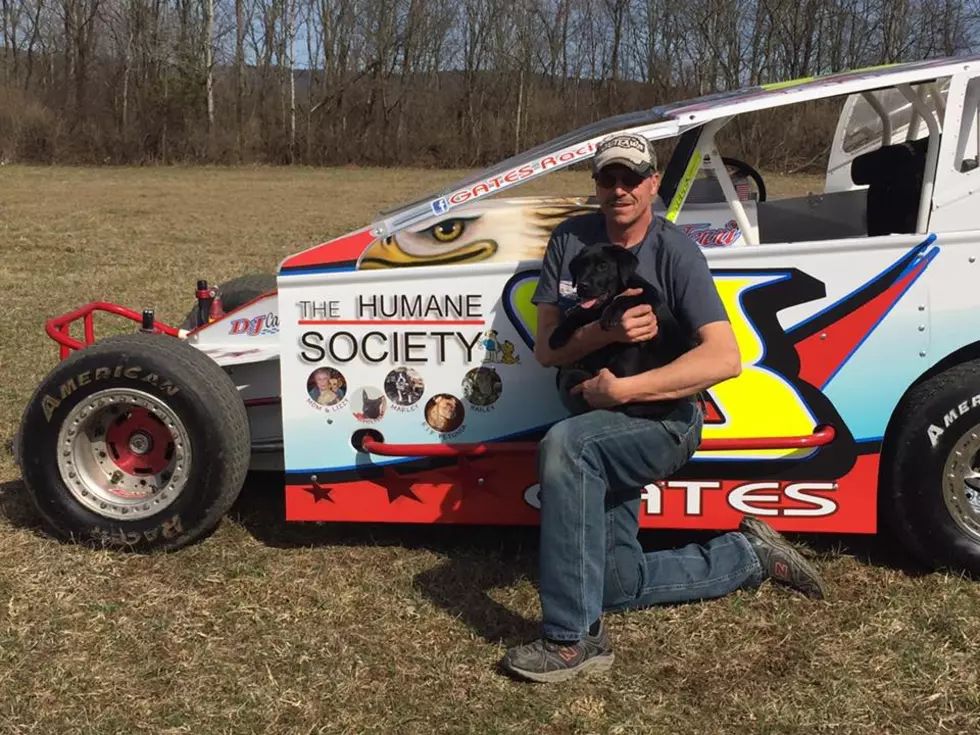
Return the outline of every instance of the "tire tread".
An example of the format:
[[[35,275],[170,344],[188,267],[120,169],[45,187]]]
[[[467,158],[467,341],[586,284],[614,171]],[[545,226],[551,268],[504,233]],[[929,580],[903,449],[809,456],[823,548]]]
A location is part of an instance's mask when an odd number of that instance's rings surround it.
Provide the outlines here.
[[[195,541],[215,526],[235,502],[247,475],[250,457],[250,428],[244,404],[234,384],[218,364],[186,342],[169,336],[137,332],[108,337],[75,352],[59,363],[37,387],[25,410],[21,423],[22,444],[28,441],[30,414],[41,393],[51,384],[54,376],[72,372],[77,363],[104,355],[128,354],[144,358],[151,355],[163,364],[172,366],[174,372],[191,383],[204,404],[205,409],[222,417],[218,442],[224,461],[214,465],[224,477],[207,477],[218,482],[221,491],[194,525],[175,537],[154,544],[154,548],[171,550],[183,547]],[[64,534],[66,530],[58,520],[51,517],[31,493],[38,510],[51,526]]]
[[[917,442],[921,441],[921,432],[927,428],[929,420],[926,416],[928,408],[943,403],[943,394],[957,390],[965,384],[975,381],[980,374],[980,360],[971,360],[954,366],[926,380],[909,390],[895,411],[898,422],[893,434],[887,437],[882,453],[883,466],[880,475],[884,481],[886,493],[880,493],[881,500],[885,502],[884,515],[890,527],[912,554],[933,567],[943,567],[956,563],[947,552],[923,542],[921,519],[914,513],[917,485],[903,481],[902,465],[907,462],[916,460]]]

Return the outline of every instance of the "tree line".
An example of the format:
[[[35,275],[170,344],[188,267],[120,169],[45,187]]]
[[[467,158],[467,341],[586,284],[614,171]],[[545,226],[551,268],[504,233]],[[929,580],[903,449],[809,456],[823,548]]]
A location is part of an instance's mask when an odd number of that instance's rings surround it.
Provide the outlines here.
[[[488,164],[602,117],[720,90],[885,63],[973,52],[980,11],[979,0],[499,0],[2,0],[0,63],[0,157],[10,161],[65,163],[172,163],[179,162],[477,166]],[[814,104],[792,125],[779,113],[761,115],[737,129],[739,158],[780,170],[806,169],[827,150],[835,112]]]

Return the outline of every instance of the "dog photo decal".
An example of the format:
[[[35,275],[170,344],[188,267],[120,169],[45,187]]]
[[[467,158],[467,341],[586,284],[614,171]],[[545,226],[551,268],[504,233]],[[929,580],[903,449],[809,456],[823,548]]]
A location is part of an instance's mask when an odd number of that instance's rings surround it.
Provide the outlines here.
[[[365,387],[357,390],[353,395],[351,402],[352,415],[360,422],[371,423],[381,420],[387,407],[387,401],[382,391],[374,387]]]
[[[499,398],[502,392],[503,386],[501,377],[493,367],[477,367],[467,372],[462,382],[462,388],[464,397],[476,411],[490,410]]]
[[[462,425],[465,415],[465,411],[462,401],[455,396],[445,393],[441,393],[432,397],[427,403],[425,409],[425,418],[427,426],[433,431],[444,435],[448,435],[462,430]]]
[[[385,394],[390,401],[392,409],[398,411],[411,411],[418,408],[418,402],[424,392],[425,387],[423,379],[416,370],[408,367],[399,367],[389,372],[385,378],[384,383]]]
[[[313,406],[318,410],[334,411],[343,408],[346,403],[345,399],[347,395],[347,380],[341,372],[333,368],[322,367],[314,370],[308,377],[306,386],[309,405]]]

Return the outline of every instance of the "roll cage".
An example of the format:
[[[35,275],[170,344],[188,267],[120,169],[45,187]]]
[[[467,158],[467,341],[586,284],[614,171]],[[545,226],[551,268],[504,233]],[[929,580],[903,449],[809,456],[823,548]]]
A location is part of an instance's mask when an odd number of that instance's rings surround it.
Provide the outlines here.
[[[712,174],[721,190],[720,202],[726,202],[748,245],[761,244],[732,178],[726,168],[716,139],[719,132],[739,114],[820,99],[845,97],[852,113],[857,102],[877,117],[876,136],[867,136],[863,146],[848,145],[843,157],[847,176],[838,191],[867,188],[850,178],[850,167],[861,153],[886,149],[895,144],[898,127],[907,128],[905,142],[918,140],[924,123],[928,138],[924,151],[921,187],[916,189],[917,207],[914,232],[924,232],[928,226],[946,105],[944,97],[951,75],[976,68],[980,55],[888,65],[824,76],[743,88],[614,116],[586,125],[478,172],[446,188],[384,211],[370,229],[374,236],[385,237],[429,219],[442,216],[455,207],[496,194],[515,185],[590,160],[599,141],[612,132],[638,133],[652,141],[679,138],[665,167],[660,192],[668,220],[677,219],[700,173]],[[855,116],[840,116],[834,143],[849,135],[852,144],[855,131],[846,127]],[[892,104],[896,98],[904,103],[898,106]]]

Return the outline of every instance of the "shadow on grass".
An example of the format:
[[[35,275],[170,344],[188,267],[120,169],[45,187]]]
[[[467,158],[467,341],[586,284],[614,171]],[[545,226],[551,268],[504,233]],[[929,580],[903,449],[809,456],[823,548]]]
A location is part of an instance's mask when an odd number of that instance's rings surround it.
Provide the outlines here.
[[[414,588],[431,602],[461,622],[489,643],[500,643],[508,647],[526,642],[540,634],[539,622],[522,616],[496,600],[490,594],[493,589],[512,589],[521,582],[526,582],[537,588],[537,555],[529,551],[514,554],[509,552],[486,554],[469,549],[445,559],[442,564],[417,575],[413,581]]]
[[[912,578],[928,575],[937,571],[920,561],[904,548],[898,540],[887,529],[881,528],[877,535],[865,534],[832,535],[828,534],[793,534],[787,536],[792,540],[804,543],[810,551],[827,559],[842,556],[849,556],[859,563],[867,566],[897,570]]]
[[[257,539],[269,546],[287,548],[305,546],[370,544],[430,550],[437,553],[453,554],[477,547],[484,553],[517,549],[531,554],[536,565],[538,536],[536,527],[469,526],[445,524],[333,523],[286,522],[282,475],[277,473],[251,473],[230,515]],[[851,556],[861,564],[895,569],[916,577],[930,571],[914,560],[890,534],[883,531],[876,535],[854,534],[786,534],[790,540],[804,544],[810,553],[829,559],[838,556]],[[641,543],[647,551],[674,548],[690,543],[703,543],[719,533],[714,531],[665,530],[643,530],[640,534]]]
[[[387,546],[429,551],[442,557],[440,564],[417,575],[412,583],[417,592],[491,644],[514,645],[531,639],[539,633],[539,623],[517,613],[491,596],[495,589],[511,594],[524,583],[537,590],[538,538],[537,527],[460,526],[445,524],[321,523],[286,523],[282,475],[277,473],[251,473],[228,517],[260,542],[274,548],[325,546]],[[913,578],[933,571],[916,562],[888,536],[795,534],[790,537],[805,544],[809,552],[828,561],[845,554],[863,565],[895,569]],[[0,517],[16,528],[27,529],[46,541],[69,543],[51,534],[33,504],[21,479],[0,484]],[[716,534],[704,531],[647,531],[640,532],[641,542],[646,550],[673,548],[690,543],[702,543]]]
[[[27,493],[27,489],[22,480],[17,480],[0,483],[0,517],[16,528],[29,530],[47,539],[53,539],[44,522]]]
[[[529,640],[539,633],[538,622],[520,616],[490,596],[493,589],[512,589],[523,581],[537,589],[538,539],[537,527],[512,527],[361,523],[286,523],[282,476],[272,473],[251,474],[230,516],[260,542],[274,547],[379,545],[428,550],[445,558],[443,563],[416,576],[413,586],[424,596],[492,644],[512,645]],[[888,534],[873,535],[788,534],[791,541],[803,543],[805,553],[816,558],[818,564],[848,555],[863,565],[897,570],[912,578],[932,572],[905,552]],[[718,533],[712,531],[646,530],[640,533],[641,542],[647,551],[679,547],[691,543],[704,543]]]
[[[489,642],[511,645],[525,641],[537,634],[538,623],[521,616],[494,599],[490,594],[493,589],[509,589],[523,581],[536,585],[538,536],[536,527],[507,527],[440,524],[346,523],[286,523],[282,475],[275,473],[251,473],[228,516],[262,543],[275,548],[330,546],[391,546],[432,552],[444,558],[440,564],[417,575],[412,586],[425,598],[447,612]]]
[[[277,548],[289,548],[319,546],[396,546],[412,549],[423,549],[438,553],[451,553],[464,547],[478,548],[484,551],[497,547],[504,549],[518,548],[532,541],[536,546],[537,534],[535,528],[519,527],[469,526],[449,524],[375,523],[359,522],[285,522],[284,480],[281,473],[257,472],[249,474],[236,503],[227,515],[263,544]]]

